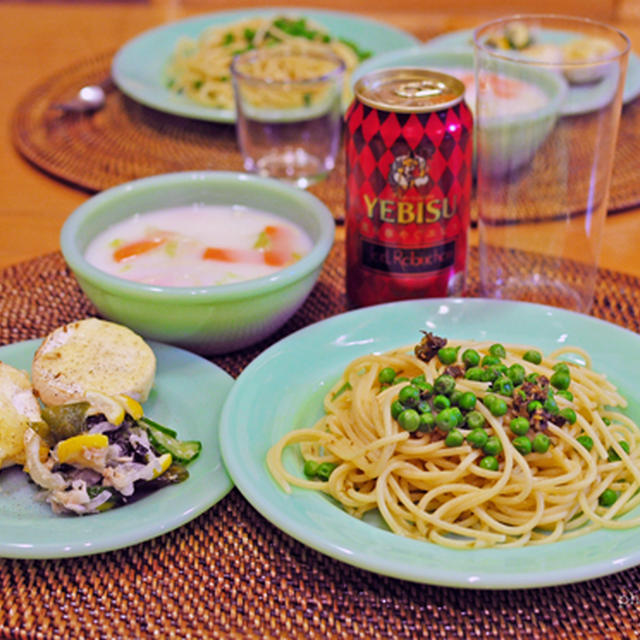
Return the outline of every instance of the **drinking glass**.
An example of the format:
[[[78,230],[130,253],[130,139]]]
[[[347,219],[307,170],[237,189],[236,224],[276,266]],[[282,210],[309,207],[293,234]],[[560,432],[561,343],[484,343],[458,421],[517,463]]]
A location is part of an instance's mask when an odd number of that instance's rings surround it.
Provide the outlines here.
[[[480,285],[483,296],[540,302],[588,313],[593,300],[602,233],[606,216],[609,187],[620,114],[630,40],[615,28],[583,18],[547,15],[524,15],[498,19],[474,30],[476,105],[476,200],[478,213]]]
[[[232,76],[235,97],[237,138],[247,171],[292,182],[303,188],[325,178],[334,167],[340,143],[342,119],[342,98],[344,89],[345,63],[329,50],[324,48],[300,49],[295,47],[279,46],[244,53],[237,56],[232,63]]]

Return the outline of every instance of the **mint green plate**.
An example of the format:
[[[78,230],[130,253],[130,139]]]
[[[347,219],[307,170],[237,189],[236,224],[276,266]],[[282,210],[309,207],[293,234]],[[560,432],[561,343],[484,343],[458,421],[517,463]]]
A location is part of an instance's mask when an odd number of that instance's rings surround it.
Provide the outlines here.
[[[231,123],[236,122],[233,110],[215,109],[200,105],[183,96],[171,92],[165,85],[165,68],[179,38],[183,36],[196,37],[209,26],[228,24],[243,19],[284,14],[305,17],[321,24],[333,35],[353,41],[362,49],[378,54],[409,46],[420,42],[413,35],[383,23],[349,13],[292,7],[269,8],[218,12],[185,19],[149,30],[126,43],[117,53],[112,64],[112,76],[117,86],[128,96],[141,103],[161,111],[195,119]]]
[[[295,539],[335,559],[374,572],[411,581],[456,587],[502,589],[523,588],[571,583],[614,573],[640,564],[640,530],[598,531],[570,541],[519,549],[454,550],[392,534],[378,520],[362,521],[348,515],[322,493],[296,488],[290,496],[283,492],[271,477],[264,462],[268,449],[289,430],[311,426],[322,414],[322,398],[350,360],[370,352],[377,352],[419,341],[423,329],[448,337],[535,344],[545,352],[566,344],[586,347],[592,355],[595,369],[607,374],[629,400],[628,414],[640,422],[640,394],[636,383],[640,358],[640,336],[604,321],[551,307],[523,303],[477,299],[432,299],[380,305],[343,314],[298,331],[262,353],[240,374],[223,408],[220,434],[223,460],[238,489],[263,516]],[[292,451],[285,461],[290,470],[302,474],[299,456]]]
[[[190,521],[205,511],[228,493],[233,485],[222,464],[218,442],[218,428],[221,409],[234,380],[224,371],[201,357],[177,348],[149,341],[157,359],[157,372],[155,384],[144,408],[147,416],[176,430],[180,438],[201,440],[203,446],[201,454],[189,467],[190,477],[183,483],[163,488],[131,504],[101,514],[78,517],[54,515],[49,505],[33,501],[37,490],[18,467],[0,470],[0,557],[31,558],[38,559],[81,556],[123,548],[164,534]],[[34,353],[41,341],[32,339],[0,348],[0,360],[29,372]]]
[[[611,82],[606,83],[593,83],[582,85],[569,85],[569,90],[567,98],[561,110],[563,115],[574,115],[587,113],[599,108],[608,101],[611,91]],[[423,47],[425,51],[442,50],[449,50],[454,51],[465,50],[473,52],[473,29],[449,32],[435,37],[424,43]],[[629,103],[640,95],[640,57],[631,51],[629,55],[623,94],[623,104]],[[552,44],[562,44],[574,35],[570,32],[551,30],[545,30],[541,35],[540,42]]]

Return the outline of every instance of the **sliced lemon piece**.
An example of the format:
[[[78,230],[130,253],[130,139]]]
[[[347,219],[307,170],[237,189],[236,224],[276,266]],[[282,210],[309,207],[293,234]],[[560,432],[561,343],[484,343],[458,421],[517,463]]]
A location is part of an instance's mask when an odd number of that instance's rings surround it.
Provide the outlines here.
[[[93,391],[86,391],[85,398],[90,405],[86,415],[103,414],[110,423],[116,425],[120,425],[123,421],[125,417],[125,409],[118,400],[101,392]]]
[[[126,395],[123,394],[119,394],[113,397],[130,416],[136,420],[139,420],[144,415],[143,409],[140,403],[134,399]]]
[[[173,460],[170,453],[166,453],[158,458],[160,465],[159,469],[155,470],[153,476],[154,479],[158,477],[164,473],[171,465]]]
[[[103,434],[81,434],[61,441],[57,444],[56,449],[58,460],[62,463],[74,464],[75,463],[81,463],[85,460],[84,453],[85,449],[97,449],[106,448],[109,443],[107,436]]]

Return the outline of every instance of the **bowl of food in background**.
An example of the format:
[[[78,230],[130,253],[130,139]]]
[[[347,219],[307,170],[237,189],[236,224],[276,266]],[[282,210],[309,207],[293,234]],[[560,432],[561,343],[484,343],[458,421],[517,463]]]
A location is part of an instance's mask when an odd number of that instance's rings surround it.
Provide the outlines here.
[[[485,84],[483,90],[491,91],[495,98],[492,103],[495,112],[481,114],[484,119],[483,136],[481,140],[474,136],[474,145],[483,144],[486,151],[483,155],[485,169],[493,173],[504,173],[523,167],[528,164],[555,126],[567,93],[567,83],[563,77],[550,71],[532,67],[526,71],[526,77],[505,65],[494,73],[484,75],[482,80]],[[478,116],[476,99],[477,93],[473,51],[434,49],[428,45],[424,45],[382,54],[364,63],[353,73],[353,85],[366,74],[380,69],[404,67],[430,69],[453,76],[461,80],[465,86],[465,99],[477,121]]]
[[[316,282],[334,239],[334,220],[328,208],[313,195],[283,182],[242,173],[200,171],[168,174],[141,179],[111,188],[89,199],[68,217],[61,232],[61,248],[65,259],[84,292],[102,316],[127,326],[147,338],[170,343],[204,354],[226,353],[254,344],[282,326],[304,302]]]

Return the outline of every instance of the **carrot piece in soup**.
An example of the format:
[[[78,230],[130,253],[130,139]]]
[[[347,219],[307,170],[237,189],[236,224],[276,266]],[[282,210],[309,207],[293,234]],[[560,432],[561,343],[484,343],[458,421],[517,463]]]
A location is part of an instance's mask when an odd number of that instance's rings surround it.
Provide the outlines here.
[[[120,247],[113,252],[113,258],[117,263],[148,252],[160,246],[166,242],[166,238],[152,237],[154,238],[146,238],[142,240],[136,241]]]

